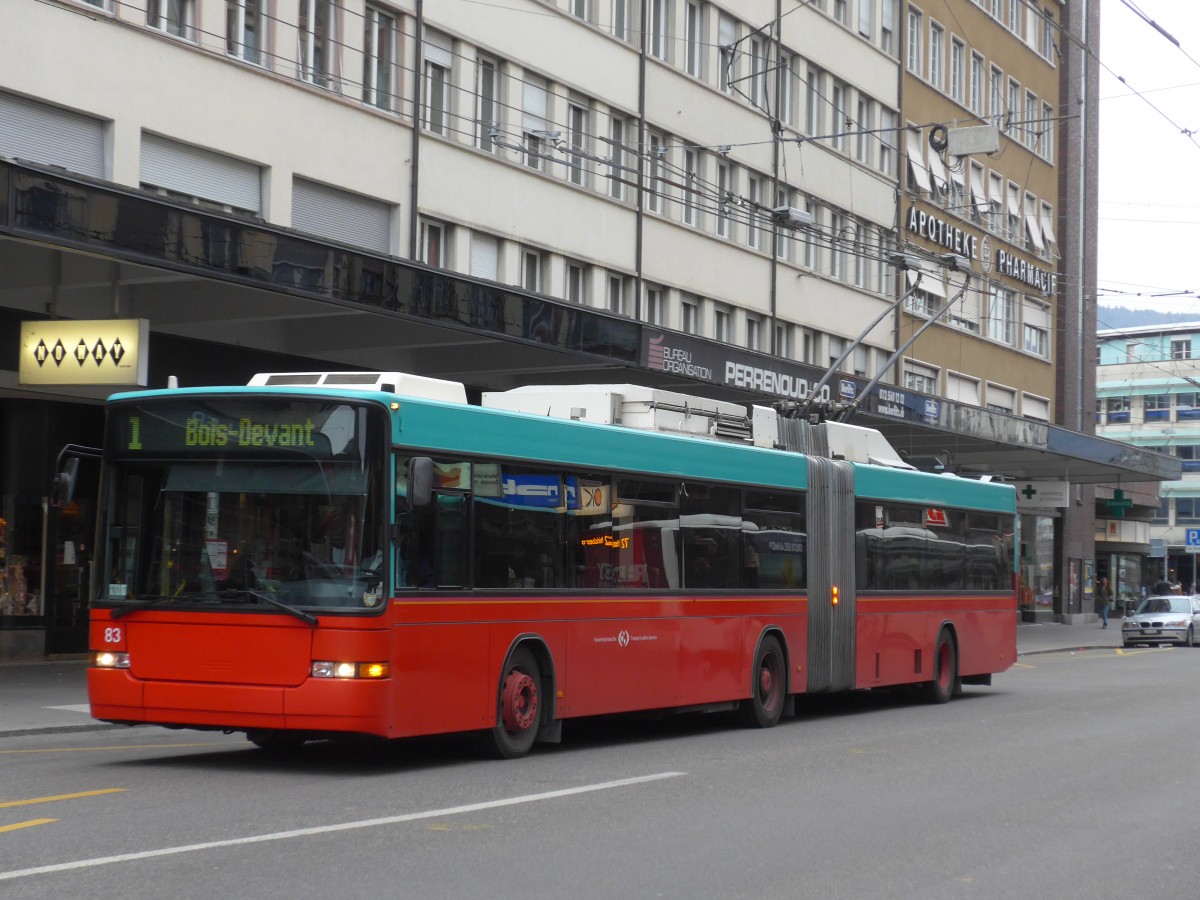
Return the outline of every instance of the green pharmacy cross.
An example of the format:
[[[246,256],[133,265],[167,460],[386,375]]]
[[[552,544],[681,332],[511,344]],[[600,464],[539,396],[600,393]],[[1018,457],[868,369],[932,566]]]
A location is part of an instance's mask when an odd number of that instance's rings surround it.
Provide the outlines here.
[[[1122,489],[1116,488],[1111,499],[1104,501],[1105,505],[1113,517],[1118,518],[1123,518],[1126,511],[1132,507],[1133,501],[1126,497]]]

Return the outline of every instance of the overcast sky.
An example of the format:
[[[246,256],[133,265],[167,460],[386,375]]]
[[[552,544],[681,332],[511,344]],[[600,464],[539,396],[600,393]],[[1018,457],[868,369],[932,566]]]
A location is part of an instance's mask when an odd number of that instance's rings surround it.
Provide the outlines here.
[[[1100,107],[1100,161],[1098,293],[1100,304],[1148,307],[1164,311],[1194,313],[1200,321],[1200,0],[1102,0]],[[1177,47],[1134,11],[1139,10],[1179,42]],[[1179,296],[1151,296],[1178,292]]]

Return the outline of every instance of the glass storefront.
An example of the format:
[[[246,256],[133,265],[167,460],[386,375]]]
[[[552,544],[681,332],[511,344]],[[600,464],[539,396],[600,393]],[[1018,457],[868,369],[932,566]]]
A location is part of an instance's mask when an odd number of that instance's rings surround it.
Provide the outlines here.
[[[1054,614],[1054,518],[1049,516],[1024,515],[1020,516],[1019,601],[1022,620],[1029,621],[1052,618]]]

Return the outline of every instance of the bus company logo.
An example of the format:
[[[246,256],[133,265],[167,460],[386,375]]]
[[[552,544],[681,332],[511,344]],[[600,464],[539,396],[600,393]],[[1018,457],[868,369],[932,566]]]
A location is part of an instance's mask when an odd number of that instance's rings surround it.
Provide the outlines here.
[[[126,354],[126,350],[119,338],[114,339],[108,347],[100,337],[90,347],[81,337],[73,350],[70,354],[60,338],[52,346],[48,346],[44,340],[39,340],[33,351],[34,358],[40,368],[51,362],[57,367],[61,367],[69,355],[73,356],[79,367],[83,367],[90,358],[98,368],[107,359],[111,359],[113,365],[118,366]]]
[[[673,348],[665,344],[666,335],[659,335],[649,340],[647,364],[650,369],[712,381],[712,368],[694,362],[692,352],[679,348]]]
[[[634,634],[627,630],[623,629],[614,635],[607,635],[597,636],[593,638],[593,642],[597,644],[616,644],[623,648],[628,647],[632,643],[636,643],[659,640],[657,635],[649,634]]]

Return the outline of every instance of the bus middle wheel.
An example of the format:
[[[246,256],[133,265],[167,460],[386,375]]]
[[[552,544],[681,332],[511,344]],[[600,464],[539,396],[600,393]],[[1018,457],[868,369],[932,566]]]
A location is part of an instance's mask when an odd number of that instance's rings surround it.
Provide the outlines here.
[[[491,730],[492,749],[498,757],[508,759],[518,758],[528,753],[536,739],[542,710],[540,669],[534,656],[527,648],[520,647],[510,656],[500,679],[496,724]]]

